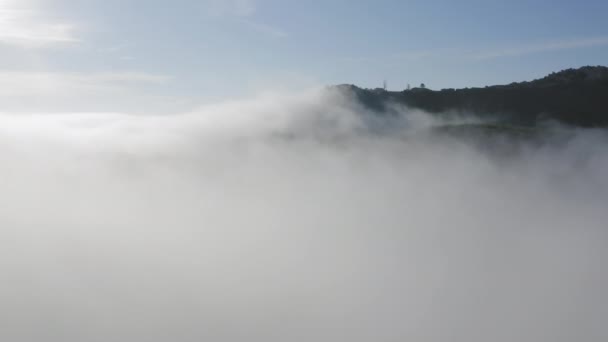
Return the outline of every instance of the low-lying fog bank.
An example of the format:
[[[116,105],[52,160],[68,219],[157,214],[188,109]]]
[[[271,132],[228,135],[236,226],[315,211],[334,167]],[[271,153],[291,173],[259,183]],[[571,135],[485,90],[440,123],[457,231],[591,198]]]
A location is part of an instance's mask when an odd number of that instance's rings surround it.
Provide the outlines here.
[[[313,92],[296,96],[271,96],[204,107],[193,113],[170,116],[139,116],[120,114],[80,114],[0,115],[0,341],[237,341],[346,341],[513,342],[605,341],[607,336],[608,278],[604,263],[608,258],[608,139],[605,131],[556,128],[539,143],[507,134],[449,135],[436,128],[446,124],[423,113],[400,108],[400,117],[378,118],[366,113],[345,94]],[[469,122],[452,120],[448,124]]]

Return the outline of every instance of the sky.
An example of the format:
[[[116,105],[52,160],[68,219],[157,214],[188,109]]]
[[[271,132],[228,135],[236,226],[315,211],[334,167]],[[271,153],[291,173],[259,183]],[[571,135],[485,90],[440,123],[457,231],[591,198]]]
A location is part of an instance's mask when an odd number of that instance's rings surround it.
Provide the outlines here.
[[[365,87],[379,87],[386,79],[391,90],[399,90],[422,83],[433,89],[482,86],[534,79],[564,68],[605,64],[608,59],[608,25],[605,20],[608,2],[598,0],[574,1],[462,1],[380,0],[376,1],[344,0],[305,1],[265,0],[179,0],[173,1],[145,0],[0,0],[0,112],[21,111],[89,111],[166,112],[185,111],[207,103],[269,91],[297,90],[323,85],[350,83]]]

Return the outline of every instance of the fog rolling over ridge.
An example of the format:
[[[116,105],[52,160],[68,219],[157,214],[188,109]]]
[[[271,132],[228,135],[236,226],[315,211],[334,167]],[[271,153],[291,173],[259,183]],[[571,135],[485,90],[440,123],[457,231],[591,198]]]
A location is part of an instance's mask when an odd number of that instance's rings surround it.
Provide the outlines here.
[[[538,139],[523,139],[506,134],[481,134],[466,138],[436,129],[447,124],[423,112],[400,107],[394,109],[398,116],[380,117],[370,114],[347,94],[333,90],[294,95],[279,95],[207,106],[193,113],[165,116],[142,116],[122,114],[0,114],[0,293],[0,341],[24,341],[466,341],[604,341],[608,335],[608,275],[605,271],[608,212],[608,136],[604,130],[555,127]],[[449,124],[466,122],[454,117]]]

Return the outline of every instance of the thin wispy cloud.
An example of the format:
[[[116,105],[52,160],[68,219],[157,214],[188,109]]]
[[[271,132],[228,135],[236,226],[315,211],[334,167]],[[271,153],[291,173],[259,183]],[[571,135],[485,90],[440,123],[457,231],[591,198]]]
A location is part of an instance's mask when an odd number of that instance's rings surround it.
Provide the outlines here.
[[[233,16],[240,17],[244,18],[253,16],[256,12],[257,8],[256,4],[254,0],[210,0],[206,5],[209,13],[213,15],[220,16]]]
[[[285,30],[267,23],[259,21],[256,17],[256,13],[258,13],[258,3],[253,0],[238,0],[222,1],[214,0],[209,3],[209,11],[212,15],[236,19],[238,23],[250,30],[264,35],[276,38],[284,38],[289,35]]]
[[[552,52],[608,46],[608,36],[604,37],[600,36],[599,37],[558,40],[545,42],[529,43],[518,45],[493,48],[468,49],[464,48],[445,48],[418,50],[407,50],[389,54],[382,56],[364,56],[346,57],[341,60],[352,63],[383,63],[383,65],[396,65],[406,62],[416,62],[431,59],[439,59],[448,58],[451,60],[480,61],[501,58],[518,57],[547,52]]]
[[[252,0],[234,0],[233,3],[234,11],[237,15],[247,17],[253,15],[256,11],[256,5],[254,1]]]
[[[443,56],[454,51],[453,50],[445,49],[435,49],[431,50],[427,49],[428,50],[414,50],[402,51],[394,53],[391,53],[381,57],[377,56],[359,56],[355,57],[351,56],[342,58],[341,61],[349,63],[376,63],[381,62],[385,65],[391,65],[400,64],[404,62],[413,62]]]
[[[20,97],[35,96],[73,96],[84,93],[104,92],[111,91],[123,91],[133,86],[147,84],[153,84],[160,85],[170,81],[170,77],[162,75],[138,72],[106,72],[86,73],[64,72],[40,72],[18,71],[5,71],[0,73],[0,98],[14,96]]]
[[[253,30],[262,34],[277,38],[284,38],[290,36],[287,32],[277,27],[262,23],[253,21],[251,20],[245,19],[241,21],[247,26]]]
[[[108,112],[125,110],[134,113],[163,113],[172,112],[177,108],[190,108],[189,98],[185,96],[176,96],[165,91],[177,83],[173,77],[150,72],[132,71],[111,72],[107,71],[86,72],[48,71],[0,71],[0,112],[17,112],[21,113],[48,112]]]
[[[476,60],[483,60],[507,57],[514,57],[546,52],[587,48],[606,46],[608,45],[608,37],[594,37],[592,38],[574,39],[545,42],[508,47],[501,49],[481,51],[469,55],[470,58]]]
[[[0,0],[0,43],[22,47],[31,48],[45,47],[51,45],[70,43],[77,42],[78,40],[75,35],[75,27],[68,23],[52,20],[46,17],[44,13],[38,10],[35,1],[25,0]]]

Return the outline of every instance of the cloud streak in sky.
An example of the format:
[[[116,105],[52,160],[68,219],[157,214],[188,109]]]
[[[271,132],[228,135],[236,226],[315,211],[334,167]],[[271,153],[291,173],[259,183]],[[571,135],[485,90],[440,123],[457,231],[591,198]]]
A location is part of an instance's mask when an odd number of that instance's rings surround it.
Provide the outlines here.
[[[581,49],[608,46],[608,37],[598,36],[598,37],[556,40],[552,41],[532,43],[494,48],[481,48],[477,49],[456,47],[448,47],[436,49],[416,50],[403,51],[389,54],[385,56],[351,57],[347,57],[342,60],[354,63],[382,63],[382,65],[397,65],[404,62],[416,62],[431,59],[439,59],[460,60],[477,62],[488,60],[503,58],[518,57],[541,53]]]
[[[265,24],[246,19],[244,20],[240,21],[253,30],[266,35],[277,38],[284,38],[290,36],[287,32],[279,28]]]
[[[178,99],[156,91],[171,85],[172,77],[159,74],[127,71],[117,72],[59,72],[37,71],[0,71],[0,101],[2,105],[0,112],[10,111],[27,112],[84,111],[112,111],[124,108],[138,108],[147,112],[155,112],[167,106],[177,105],[181,106]]]
[[[99,72],[95,73],[43,72],[34,72],[0,71],[0,97],[18,96],[23,97],[39,96],[43,95],[66,96],[74,96],[79,93],[89,91],[112,90],[117,90],[122,87],[127,87],[134,84],[164,84],[171,79],[166,76],[136,72]]]
[[[563,50],[583,49],[604,46],[608,46],[608,37],[592,37],[594,38],[571,39],[528,44],[503,48],[504,49],[489,50],[472,53],[468,56],[474,60],[484,60],[509,57],[515,57],[546,52],[551,52]]]
[[[0,0],[0,43],[21,47],[30,48],[39,48],[53,46],[58,44],[62,44],[78,42],[78,38],[75,35],[75,27],[71,24],[55,20],[47,17],[42,11],[38,10],[36,1],[32,0]]]
[[[247,29],[270,37],[279,38],[284,38],[288,36],[288,33],[284,30],[264,22],[260,22],[256,17],[256,13],[258,12],[258,3],[253,0],[233,0],[229,1],[212,1],[208,3],[210,13],[217,16],[230,17],[238,19],[235,22]]]
[[[230,16],[243,17],[245,18],[253,16],[257,10],[257,5],[255,0],[206,0],[203,4],[211,14],[221,16]]]

